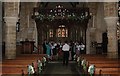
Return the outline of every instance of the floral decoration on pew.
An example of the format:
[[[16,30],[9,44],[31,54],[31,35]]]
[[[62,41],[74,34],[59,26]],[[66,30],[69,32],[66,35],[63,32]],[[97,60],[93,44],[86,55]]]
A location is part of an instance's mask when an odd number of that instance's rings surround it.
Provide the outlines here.
[[[87,62],[84,58],[81,63],[82,66],[85,71],[87,68]]]
[[[38,73],[39,75],[42,71],[42,68],[43,66],[41,61],[39,59],[38,61]]]
[[[43,57],[42,62],[43,62],[43,66],[45,66],[47,61],[46,57]]]
[[[74,60],[75,62],[78,57],[76,54],[73,56]]]
[[[35,68],[31,65],[26,66],[28,67],[28,75],[34,74],[35,73],[34,69]]]
[[[81,64],[81,57],[77,57],[77,63],[79,67]]]
[[[88,69],[88,74],[89,72],[90,76],[93,76],[94,75],[95,67],[93,64],[91,65],[90,65]]]

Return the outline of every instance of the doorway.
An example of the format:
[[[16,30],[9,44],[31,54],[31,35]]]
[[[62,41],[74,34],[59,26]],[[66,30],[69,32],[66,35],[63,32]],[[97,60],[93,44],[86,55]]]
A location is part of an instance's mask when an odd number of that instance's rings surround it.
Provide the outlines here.
[[[102,48],[103,52],[101,53],[107,54],[107,48],[108,40],[107,33],[105,31],[102,35]]]

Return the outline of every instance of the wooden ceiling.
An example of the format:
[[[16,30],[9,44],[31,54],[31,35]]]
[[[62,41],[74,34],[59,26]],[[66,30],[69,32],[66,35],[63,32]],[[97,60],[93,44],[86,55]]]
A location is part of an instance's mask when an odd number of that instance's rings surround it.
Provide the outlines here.
[[[67,4],[67,7],[77,8],[76,7],[77,4],[78,6],[79,2],[42,2],[39,4],[41,8],[43,8],[54,7],[58,4],[60,4],[66,6]],[[51,7],[51,5],[52,5],[52,6]]]

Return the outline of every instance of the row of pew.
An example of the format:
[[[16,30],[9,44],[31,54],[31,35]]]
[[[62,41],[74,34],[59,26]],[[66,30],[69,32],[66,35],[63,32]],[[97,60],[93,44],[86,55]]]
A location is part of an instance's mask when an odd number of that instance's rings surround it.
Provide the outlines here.
[[[21,55],[17,57],[15,58],[17,59],[5,59],[3,60],[1,65],[0,66],[1,68],[2,66],[2,76],[6,76],[9,75],[7,76],[12,75],[22,75],[23,76],[28,74],[32,74],[33,73],[30,72],[34,70],[33,74],[38,73],[38,72],[42,72],[42,71],[44,68],[47,61],[47,57],[46,54],[25,54]],[[33,69],[31,69],[32,66]]]
[[[81,72],[81,73],[85,74],[89,76],[89,75],[94,76],[99,76],[97,75],[102,76],[120,76],[120,59],[116,58],[107,58],[107,56],[105,55],[80,55],[76,60],[78,65]]]

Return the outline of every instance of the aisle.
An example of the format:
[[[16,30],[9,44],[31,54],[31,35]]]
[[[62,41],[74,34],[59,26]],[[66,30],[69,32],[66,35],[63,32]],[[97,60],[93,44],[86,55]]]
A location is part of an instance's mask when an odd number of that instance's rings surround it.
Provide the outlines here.
[[[46,69],[44,73],[46,75],[50,75],[48,76],[52,75],[51,76],[55,75],[53,76],[61,75],[61,76],[65,75],[74,76],[78,76],[78,73],[76,69],[76,63],[74,62],[70,62],[68,66],[64,66],[63,67],[62,62],[50,62],[49,64],[48,62]]]

